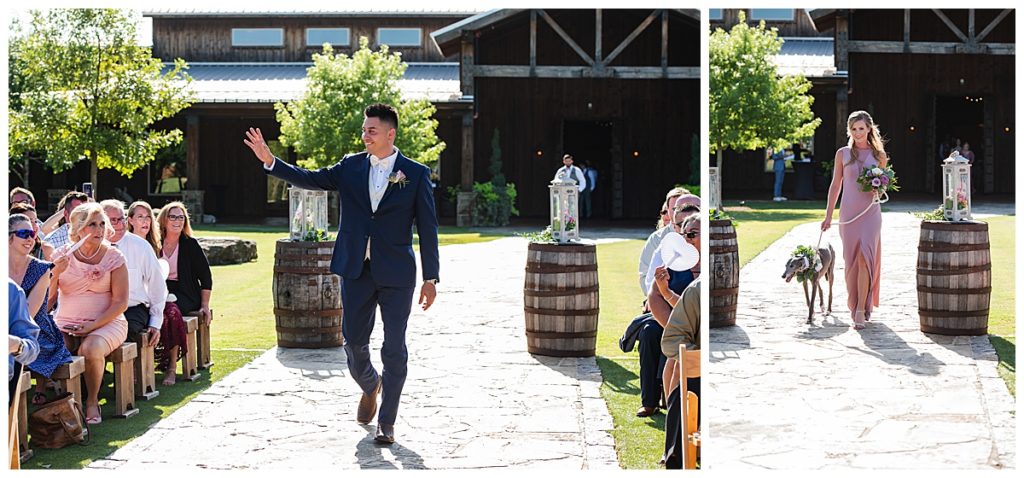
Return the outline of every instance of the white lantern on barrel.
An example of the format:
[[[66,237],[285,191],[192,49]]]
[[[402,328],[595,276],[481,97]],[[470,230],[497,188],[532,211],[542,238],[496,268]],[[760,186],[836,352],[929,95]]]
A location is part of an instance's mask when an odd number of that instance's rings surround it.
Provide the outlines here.
[[[970,171],[971,165],[965,157],[960,155],[955,149],[948,158],[943,161],[943,208],[945,220],[954,222],[958,221],[971,220],[971,180]]]
[[[560,243],[579,240],[578,187],[577,182],[561,173],[556,179],[552,180],[549,187],[550,193],[550,223],[553,239]]]
[[[306,237],[323,237],[328,231],[328,195],[326,191],[319,191],[290,187],[289,191],[290,231],[290,239],[294,241],[310,240]],[[323,234],[318,234],[317,231],[323,231]]]

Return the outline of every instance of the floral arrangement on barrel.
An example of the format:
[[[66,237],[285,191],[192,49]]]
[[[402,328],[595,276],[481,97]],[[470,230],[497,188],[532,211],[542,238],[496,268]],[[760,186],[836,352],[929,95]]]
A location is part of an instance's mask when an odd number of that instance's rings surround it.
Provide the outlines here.
[[[898,191],[899,189],[894,171],[889,165],[884,168],[876,166],[869,168],[865,168],[857,179],[857,183],[861,185],[861,191],[866,192],[873,192],[879,197],[886,196],[888,191]]]
[[[962,210],[967,208],[967,198],[965,193],[963,189],[957,189],[956,192],[957,209],[961,209]],[[954,200],[952,196],[947,196],[945,199],[945,209],[953,209],[953,200]]]

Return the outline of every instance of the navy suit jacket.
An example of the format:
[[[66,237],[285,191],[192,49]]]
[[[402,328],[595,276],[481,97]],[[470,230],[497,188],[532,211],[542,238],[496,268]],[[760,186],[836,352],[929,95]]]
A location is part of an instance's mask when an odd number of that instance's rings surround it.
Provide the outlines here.
[[[402,171],[409,182],[403,186],[397,183],[389,183],[376,212],[372,212],[369,194],[369,159],[366,151],[346,157],[333,166],[315,170],[305,170],[276,159],[272,169],[267,173],[300,188],[315,190],[337,190],[340,196],[339,232],[333,251],[331,271],[346,279],[357,279],[361,274],[368,240],[372,239],[370,244],[371,272],[377,285],[392,287],[416,287],[415,255],[412,246],[413,224],[418,231],[423,279],[439,279],[438,227],[429,168],[398,153],[392,172]]]

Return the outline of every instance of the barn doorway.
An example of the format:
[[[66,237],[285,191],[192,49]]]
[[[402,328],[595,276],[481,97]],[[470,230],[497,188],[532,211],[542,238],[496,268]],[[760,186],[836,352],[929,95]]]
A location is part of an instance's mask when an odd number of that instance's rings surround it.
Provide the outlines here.
[[[954,96],[940,96],[936,97],[935,111],[937,151],[941,160],[948,156],[951,147],[965,143],[969,143],[969,149],[974,155],[974,161],[971,172],[973,188],[977,193],[984,190],[982,183],[985,176],[984,163],[986,145],[985,140],[985,97],[978,95],[965,95]],[[936,187],[941,189],[941,176]]]
[[[614,126],[612,121],[574,121],[566,120],[563,125],[563,151],[574,156],[574,164],[582,169],[584,162],[588,162],[591,167],[595,168],[598,174],[596,185],[591,194],[591,219],[606,219],[611,217],[615,199],[620,202],[619,207],[621,211],[621,191],[615,195],[615,183],[621,188],[621,181],[613,181],[613,168]]]

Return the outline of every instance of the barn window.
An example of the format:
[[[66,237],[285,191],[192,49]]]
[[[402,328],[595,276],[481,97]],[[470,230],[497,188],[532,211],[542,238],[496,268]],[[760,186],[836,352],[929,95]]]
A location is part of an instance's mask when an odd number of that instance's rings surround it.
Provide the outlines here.
[[[772,21],[795,21],[795,9],[751,9],[751,20],[757,21],[761,20]]]
[[[232,46],[239,47],[251,47],[255,46],[264,47],[279,47],[283,46],[283,28],[232,28]]]
[[[347,47],[350,46],[350,28],[306,28],[306,46],[321,47],[325,42],[335,46]]]
[[[722,20],[723,18],[723,10],[721,9],[709,9],[709,20]]]
[[[419,28],[377,28],[377,44],[380,45],[386,44],[393,47],[399,46],[408,47],[418,47],[422,45],[422,30]]]

